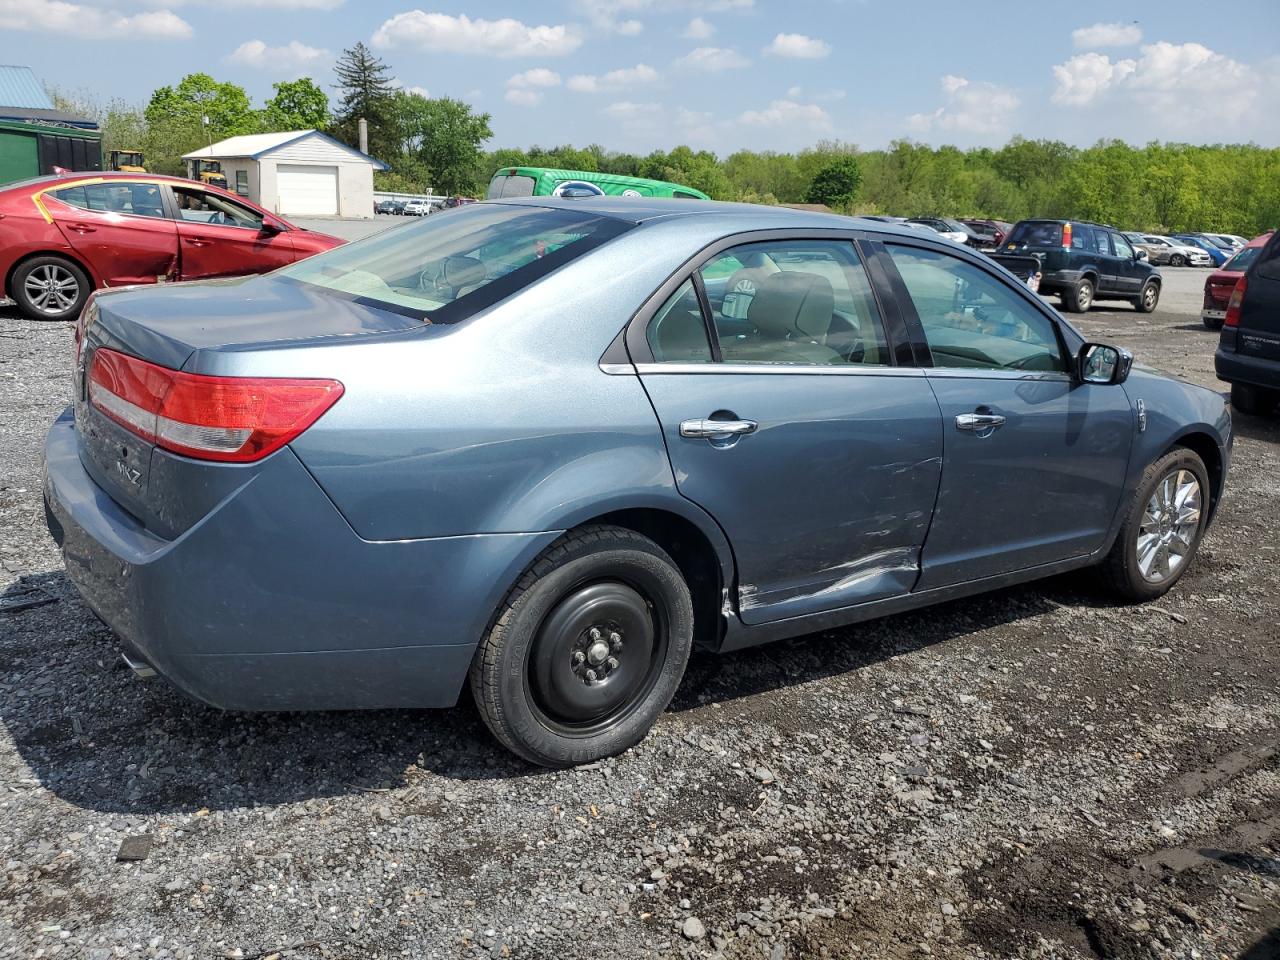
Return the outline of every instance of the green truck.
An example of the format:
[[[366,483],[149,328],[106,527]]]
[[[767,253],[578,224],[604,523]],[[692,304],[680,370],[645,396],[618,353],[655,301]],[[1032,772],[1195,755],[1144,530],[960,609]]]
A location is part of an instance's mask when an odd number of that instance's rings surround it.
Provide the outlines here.
[[[37,122],[0,120],[0,185],[58,172],[55,168],[73,171],[97,171],[102,169],[102,148],[100,131]]]
[[[529,196],[565,196],[576,197],[598,195],[644,197],[667,197],[710,200],[708,195],[694,188],[670,182],[596,172],[537,167],[510,167],[499,169],[491,179],[485,199],[494,199]]]

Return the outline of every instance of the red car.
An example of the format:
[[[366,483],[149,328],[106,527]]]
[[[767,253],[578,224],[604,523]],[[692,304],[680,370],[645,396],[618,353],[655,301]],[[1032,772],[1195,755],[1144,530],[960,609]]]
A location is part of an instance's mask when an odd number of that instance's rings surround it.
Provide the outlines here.
[[[341,244],[342,239],[302,229],[223,189],[180,178],[128,172],[52,175],[0,188],[0,274],[4,290],[30,318],[52,320],[74,319],[94,288],[263,273]]]
[[[1223,326],[1229,300],[1237,282],[1260,252],[1272,235],[1270,231],[1252,240],[1239,250],[1217,270],[1211,273],[1206,279],[1201,317],[1205,327],[1211,330],[1218,330]]]

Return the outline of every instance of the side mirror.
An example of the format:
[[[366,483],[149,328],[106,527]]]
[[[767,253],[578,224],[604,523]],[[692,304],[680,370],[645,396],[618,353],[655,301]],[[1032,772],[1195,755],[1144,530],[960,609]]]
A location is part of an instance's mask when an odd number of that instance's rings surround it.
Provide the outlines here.
[[[278,222],[268,218],[264,218],[260,230],[261,233],[269,235],[275,235],[284,231],[283,225]]]
[[[1085,343],[1077,355],[1077,377],[1080,382],[1098,384],[1120,384],[1126,380],[1132,367],[1133,357],[1129,351],[1113,346],[1096,343]]]
[[[1135,260],[1141,261],[1145,261],[1149,259],[1149,253],[1145,250],[1139,249],[1135,251]]]

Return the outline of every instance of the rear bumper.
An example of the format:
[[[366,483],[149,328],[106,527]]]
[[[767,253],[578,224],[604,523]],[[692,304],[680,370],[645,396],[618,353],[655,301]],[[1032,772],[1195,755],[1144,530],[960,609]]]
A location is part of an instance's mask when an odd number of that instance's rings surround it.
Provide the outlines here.
[[[558,533],[504,534],[380,542],[358,538],[288,447],[267,459],[258,474],[182,535],[168,541],[149,531],[98,487],[81,462],[70,408],[53,425],[46,440],[44,494],[49,529],[62,550],[68,576],[92,610],[144,661],[188,695],[220,708],[240,710],[298,710],[452,706],[461,691],[475,646],[506,589]]]
[[[1061,269],[1063,270],[1043,270],[1040,285],[1040,292],[1059,292],[1072,289],[1079,281],[1083,275],[1081,271],[1075,270]]]
[[[1220,347],[1215,353],[1215,369],[1218,379],[1231,383],[1242,383],[1270,389],[1280,389],[1280,361],[1244,355],[1237,352],[1224,350]]]

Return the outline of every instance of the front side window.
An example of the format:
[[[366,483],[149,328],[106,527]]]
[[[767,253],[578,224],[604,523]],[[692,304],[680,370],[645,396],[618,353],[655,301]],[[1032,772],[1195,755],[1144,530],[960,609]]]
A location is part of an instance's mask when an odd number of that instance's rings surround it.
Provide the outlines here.
[[[1132,259],[1134,255],[1134,250],[1126,239],[1119,234],[1111,234],[1111,239],[1116,256],[1128,259]]]
[[[631,228],[628,223],[590,213],[588,209],[572,210],[501,204],[463,205],[447,216],[433,216],[297,262],[278,271],[276,275],[415,315],[427,313],[433,322],[455,323],[471,313],[469,309],[448,310],[454,303],[495,283],[501,296],[511,292]]]
[[[1062,350],[1052,321],[993,275],[968,262],[949,254],[898,245],[887,247],[915,305],[936,367],[1066,372]]]
[[[700,271],[724,363],[798,364],[889,364],[885,335],[864,268],[851,241],[764,241],[735,247],[712,258]]]
[[[230,226],[260,230],[263,222],[262,214],[232,200],[197,189],[174,186],[173,190],[181,221]]]
[[[58,200],[81,209],[148,217],[163,218],[164,213],[159,186],[152,184],[112,181],[71,187],[51,192]]]

